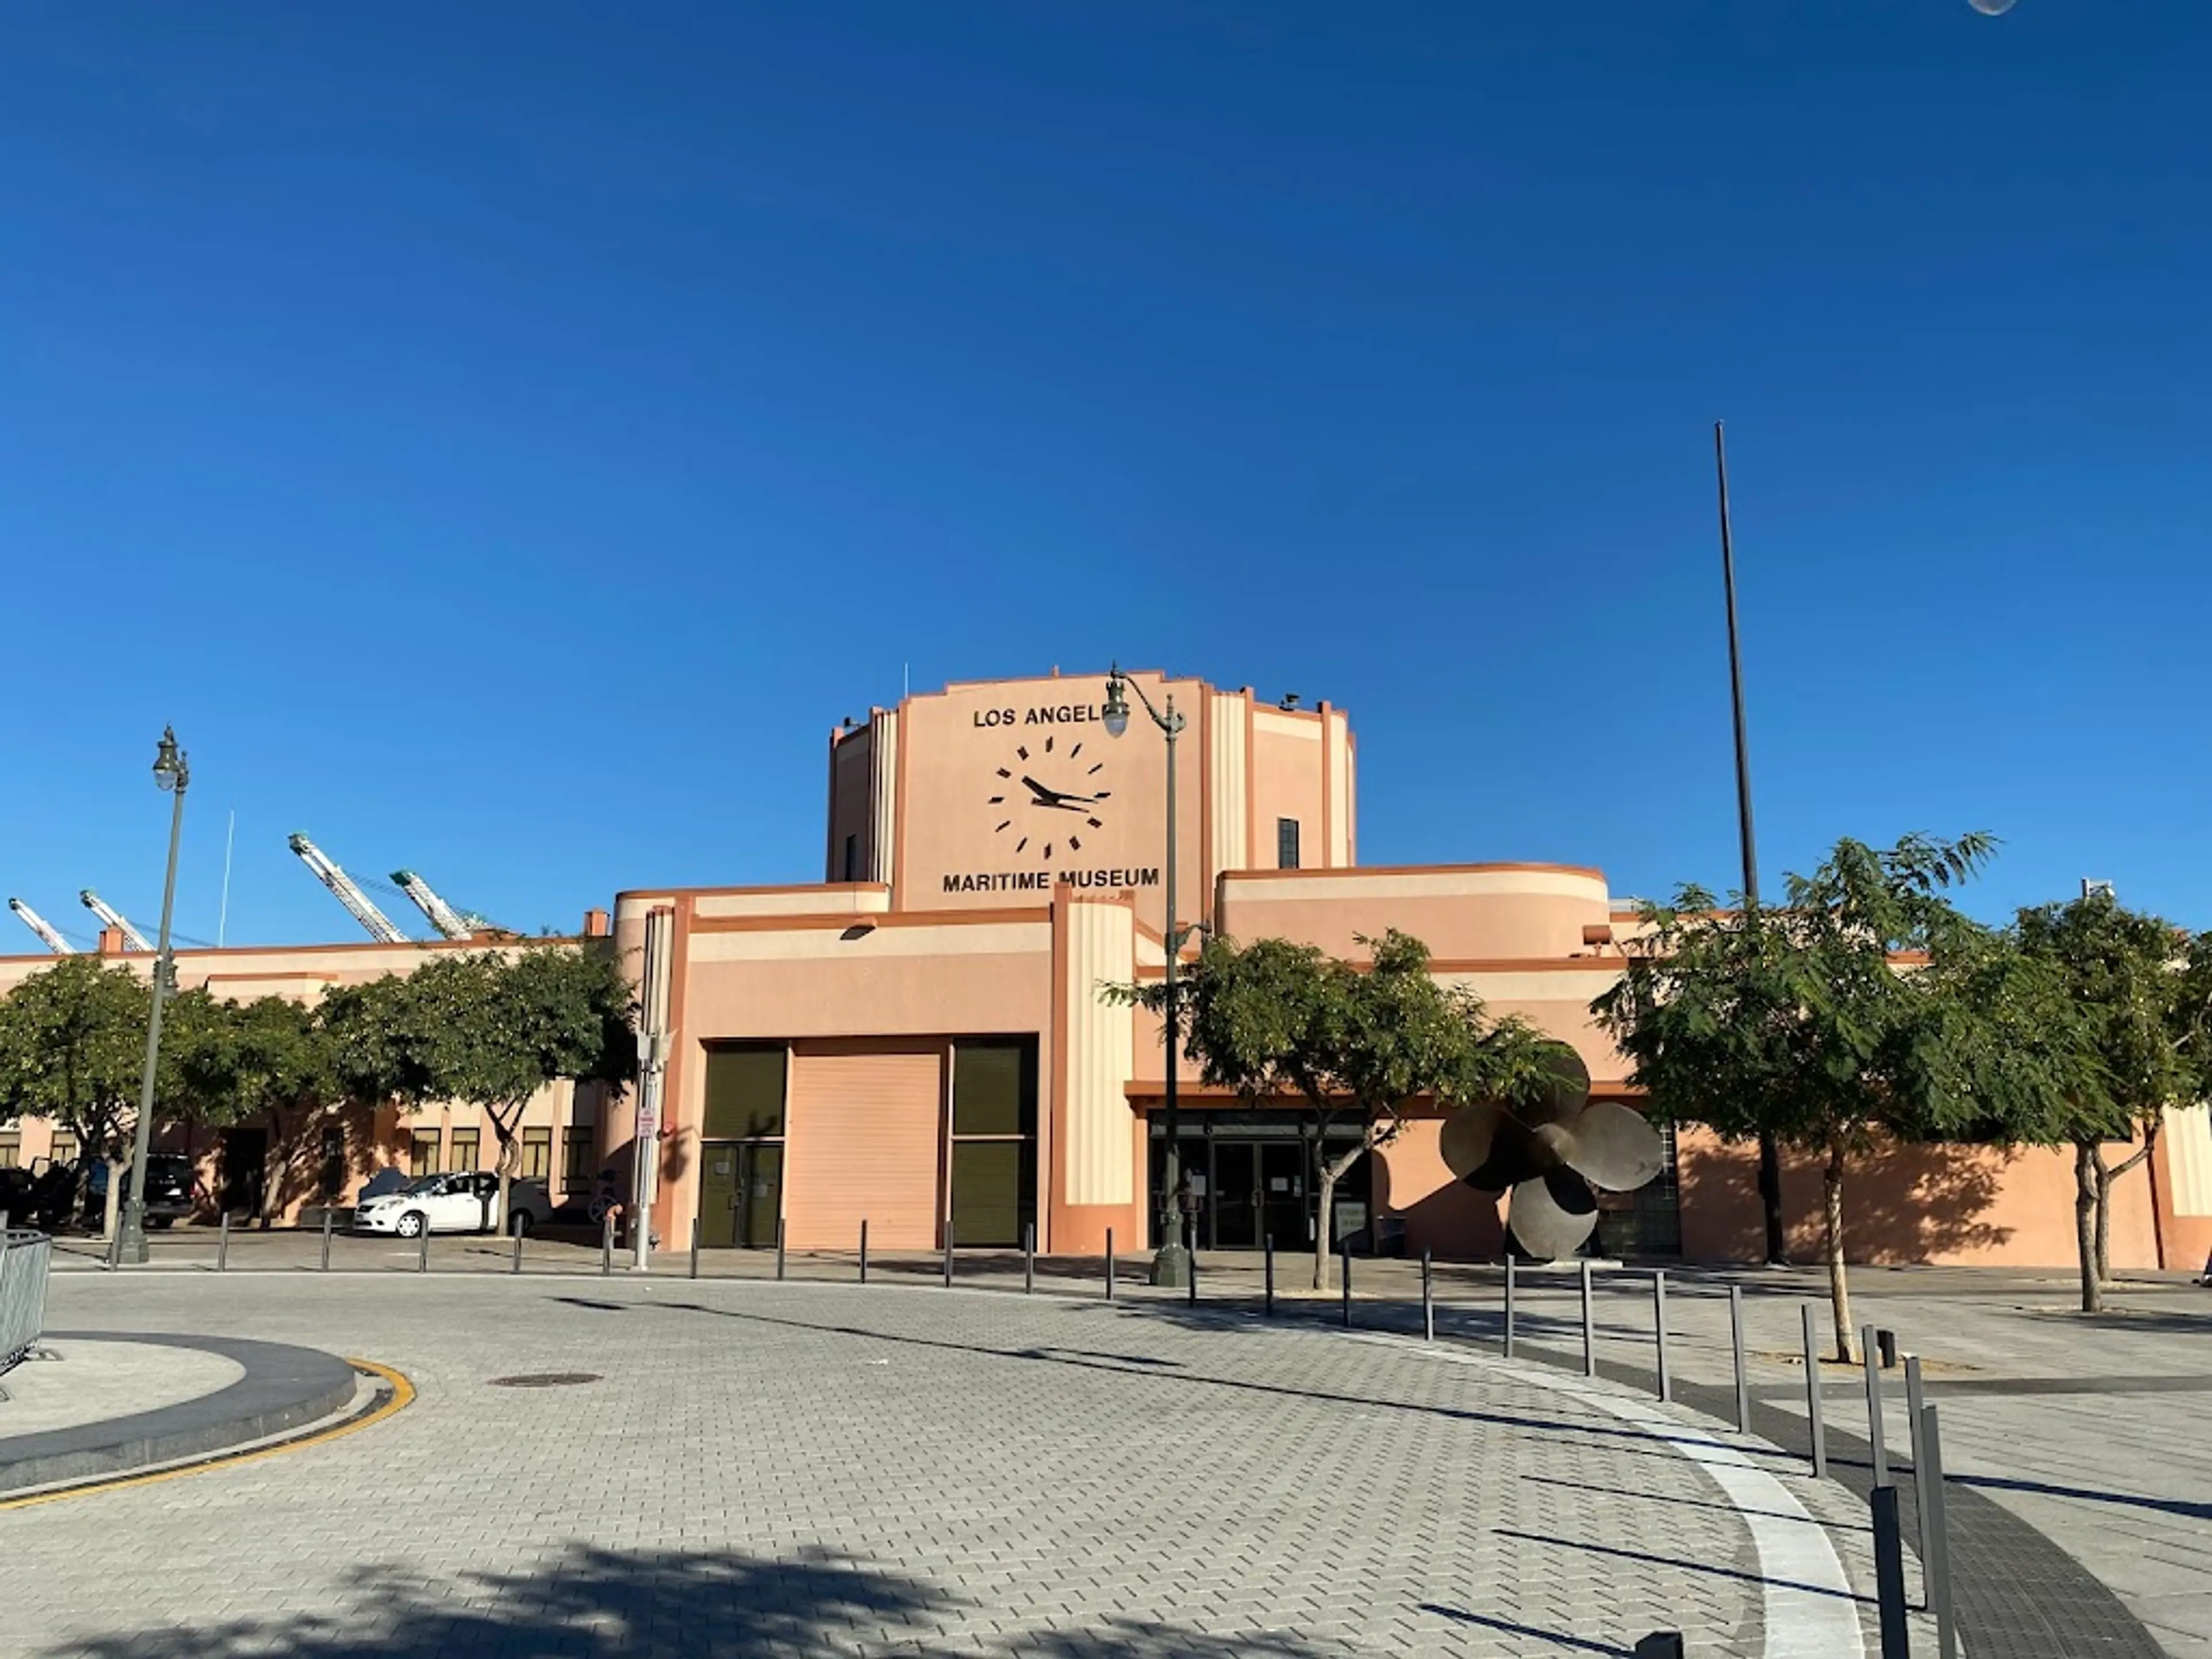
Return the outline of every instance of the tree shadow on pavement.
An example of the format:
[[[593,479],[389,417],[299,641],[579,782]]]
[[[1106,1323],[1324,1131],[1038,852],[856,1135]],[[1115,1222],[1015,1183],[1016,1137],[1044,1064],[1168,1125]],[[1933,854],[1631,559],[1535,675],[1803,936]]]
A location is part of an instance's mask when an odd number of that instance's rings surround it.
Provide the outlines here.
[[[1055,1659],[1225,1659],[1245,1653],[1283,1659],[1333,1659],[1346,1650],[1281,1634],[1243,1632],[1224,1637],[1142,1620],[1110,1620],[1078,1629],[1005,1632],[994,1611],[926,1583],[823,1550],[778,1560],[728,1553],[625,1552],[579,1545],[536,1573],[463,1572],[446,1580],[386,1568],[362,1568],[350,1577],[341,1604],[318,1611],[114,1633],[46,1650],[50,1659],[799,1659],[888,1650],[912,1655],[1045,1655]],[[971,1615],[981,1628],[973,1638],[953,1633]]]

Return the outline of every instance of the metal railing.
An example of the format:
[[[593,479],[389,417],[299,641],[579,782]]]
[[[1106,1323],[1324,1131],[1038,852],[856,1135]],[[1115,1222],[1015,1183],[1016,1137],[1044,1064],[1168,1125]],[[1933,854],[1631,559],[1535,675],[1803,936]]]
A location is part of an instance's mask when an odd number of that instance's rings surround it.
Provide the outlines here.
[[[45,1234],[29,1230],[9,1230],[0,1236],[5,1245],[0,1251],[0,1374],[4,1374],[20,1362],[36,1346],[42,1329],[51,1258],[52,1239]]]

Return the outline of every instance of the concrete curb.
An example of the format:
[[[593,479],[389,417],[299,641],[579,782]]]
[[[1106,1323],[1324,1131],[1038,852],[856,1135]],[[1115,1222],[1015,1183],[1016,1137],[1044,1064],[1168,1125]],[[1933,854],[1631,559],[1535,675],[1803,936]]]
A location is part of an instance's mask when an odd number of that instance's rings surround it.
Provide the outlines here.
[[[348,1362],[320,1351],[283,1344],[223,1337],[114,1332],[52,1331],[43,1339],[55,1343],[131,1342],[210,1352],[232,1360],[245,1370],[240,1380],[204,1396],[132,1415],[0,1439],[0,1493],[119,1474],[220,1451],[331,1416],[352,1401],[360,1379]]]

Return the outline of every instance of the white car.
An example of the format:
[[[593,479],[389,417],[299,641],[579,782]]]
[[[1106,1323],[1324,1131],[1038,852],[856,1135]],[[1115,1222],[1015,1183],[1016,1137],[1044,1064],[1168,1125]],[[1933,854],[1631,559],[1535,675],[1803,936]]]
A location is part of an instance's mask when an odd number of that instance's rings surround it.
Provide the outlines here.
[[[495,1173],[477,1171],[421,1176],[398,1192],[364,1200],[355,1208],[354,1226],[358,1231],[415,1238],[425,1232],[489,1231],[500,1230],[499,1177]],[[552,1208],[544,1182],[519,1179],[511,1184],[513,1231],[526,1233],[551,1218]]]

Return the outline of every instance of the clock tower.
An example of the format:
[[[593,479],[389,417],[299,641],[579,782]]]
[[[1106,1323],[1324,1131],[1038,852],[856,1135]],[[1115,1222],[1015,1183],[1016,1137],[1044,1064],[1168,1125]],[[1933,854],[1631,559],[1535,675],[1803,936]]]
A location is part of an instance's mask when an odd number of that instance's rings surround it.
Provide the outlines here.
[[[1134,720],[1115,738],[1103,722],[1104,674],[957,684],[915,696],[832,735],[828,878],[890,884],[895,911],[1044,906],[1058,890],[1133,895],[1140,922],[1164,931],[1167,752],[1164,737],[1149,720]],[[1176,837],[1186,922],[1209,916],[1215,876],[1228,870],[1343,867],[1353,862],[1352,744],[1343,713],[1323,704],[1311,710],[1259,702],[1249,690],[1223,693],[1199,681],[1138,672],[1129,676],[1159,705],[1171,693],[1188,723],[1176,750],[1182,815]]]

